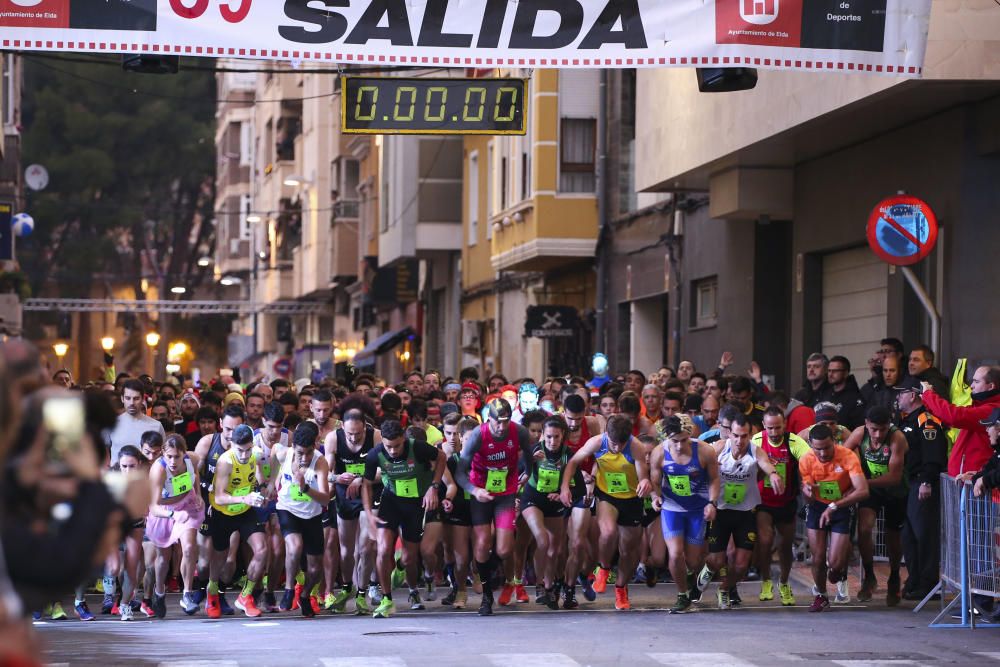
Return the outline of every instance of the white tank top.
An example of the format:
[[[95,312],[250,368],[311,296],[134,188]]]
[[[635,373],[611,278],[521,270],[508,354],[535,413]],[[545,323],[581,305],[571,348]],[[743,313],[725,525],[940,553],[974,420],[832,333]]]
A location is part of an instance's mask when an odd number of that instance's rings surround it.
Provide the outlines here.
[[[292,465],[295,458],[294,450],[289,449],[287,452],[278,477],[277,509],[285,510],[302,519],[310,519],[318,515],[323,511],[323,507],[317,502],[301,493],[299,486],[293,482]],[[314,450],[312,459],[304,475],[304,479],[308,487],[314,490],[318,489],[317,475],[315,469],[316,463],[321,456],[318,451]]]
[[[757,482],[758,470],[755,445],[750,443],[745,454],[737,460],[728,443],[718,457],[721,488],[721,495],[718,507],[724,509],[743,511],[751,510],[761,503],[761,499]]]

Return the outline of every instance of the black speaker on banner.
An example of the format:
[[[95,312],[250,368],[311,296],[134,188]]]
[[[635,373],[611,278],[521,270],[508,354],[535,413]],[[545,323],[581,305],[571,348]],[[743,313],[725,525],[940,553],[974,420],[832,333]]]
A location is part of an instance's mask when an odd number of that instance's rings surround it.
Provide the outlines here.
[[[756,86],[758,78],[757,70],[753,68],[696,68],[699,91],[706,93],[733,92],[752,89]]]

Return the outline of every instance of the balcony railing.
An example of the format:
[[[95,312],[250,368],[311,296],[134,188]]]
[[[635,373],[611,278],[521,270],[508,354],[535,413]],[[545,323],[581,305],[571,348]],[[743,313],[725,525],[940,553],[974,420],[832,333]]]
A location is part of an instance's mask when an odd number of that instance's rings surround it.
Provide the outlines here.
[[[360,202],[356,200],[341,200],[334,203],[333,212],[334,219],[358,219],[360,211]]]

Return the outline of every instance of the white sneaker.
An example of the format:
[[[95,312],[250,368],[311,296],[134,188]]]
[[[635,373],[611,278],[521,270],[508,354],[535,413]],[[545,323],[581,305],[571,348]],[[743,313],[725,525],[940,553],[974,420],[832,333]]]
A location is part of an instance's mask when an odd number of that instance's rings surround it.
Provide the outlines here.
[[[846,604],[850,602],[850,597],[849,584],[845,579],[836,584],[837,592],[834,602],[838,604]]]
[[[382,595],[377,585],[369,585],[368,590],[368,597],[370,602],[372,606],[376,606],[381,603]]]
[[[120,605],[121,615],[120,617],[121,621],[133,621],[133,611],[129,603],[125,603]]]

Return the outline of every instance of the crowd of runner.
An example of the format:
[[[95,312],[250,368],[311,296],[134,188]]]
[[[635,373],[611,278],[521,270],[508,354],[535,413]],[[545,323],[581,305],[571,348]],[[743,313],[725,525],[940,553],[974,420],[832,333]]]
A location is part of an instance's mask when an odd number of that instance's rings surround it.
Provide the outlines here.
[[[617,610],[629,610],[629,584],[673,585],[669,612],[686,613],[716,581],[714,604],[725,610],[742,606],[742,594],[790,606],[797,603],[789,580],[795,547],[809,548],[814,586],[808,610],[819,613],[834,601],[848,602],[847,569],[856,543],[864,576],[855,600],[871,601],[878,587],[873,565],[876,518],[881,516],[889,562],[886,605],[927,597],[938,582],[940,473],[971,479],[991,461],[1000,425],[1000,369],[986,366],[974,370],[969,407],[953,406],[950,382],[934,367],[932,351],[922,345],[905,355],[901,341],[888,338],[869,362],[870,378],[859,387],[845,357],[808,356],[805,385],[794,396],[767,386],[756,363],[743,375],[731,374],[732,354],[723,354],[719,366],[704,374],[688,361],[646,373],[635,369],[614,377],[596,363],[594,377],[508,378],[498,373],[483,378],[471,367],[455,378],[411,370],[397,384],[363,373],[349,383],[276,380],[243,385],[226,376],[198,388],[182,376],[155,383],[147,374],[78,386],[64,369],[52,376],[52,383],[110,400],[118,414],[113,428],[104,431],[107,468],[149,477],[148,514],[129,525],[123,542],[104,563],[100,607],[92,612],[86,597],[92,578],[75,591],[74,613],[84,621],[101,614],[163,618],[172,614],[257,617],[269,613],[392,615],[400,604],[412,609],[476,607],[481,615],[522,602],[572,610],[612,591]],[[67,617],[55,600],[33,616]],[[167,593],[179,593],[179,606],[168,612]],[[947,428],[961,429],[953,447]]]

